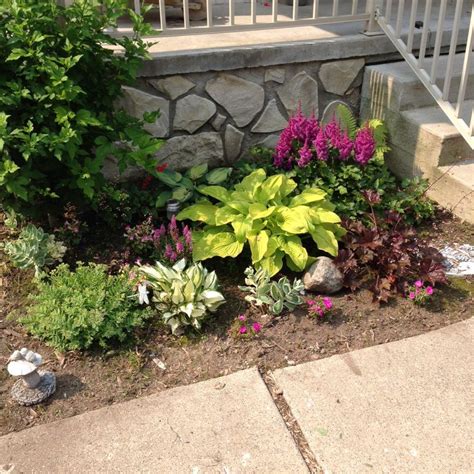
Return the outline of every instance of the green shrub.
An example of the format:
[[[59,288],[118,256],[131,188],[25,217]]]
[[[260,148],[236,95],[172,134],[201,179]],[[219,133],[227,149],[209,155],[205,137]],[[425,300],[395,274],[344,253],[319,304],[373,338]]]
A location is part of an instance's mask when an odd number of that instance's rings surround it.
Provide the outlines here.
[[[304,302],[303,298],[304,286],[300,279],[294,279],[292,285],[287,277],[283,277],[276,281],[271,281],[269,277],[263,269],[255,271],[252,267],[248,267],[245,271],[245,282],[247,286],[239,286],[239,289],[248,293],[245,297],[245,300],[258,307],[268,308],[271,314],[278,315],[285,309],[291,311]]]
[[[173,334],[187,326],[191,326],[199,330],[209,312],[214,313],[225,301],[223,296],[218,290],[218,284],[215,272],[210,272],[198,262],[186,267],[186,260],[182,259],[172,267],[165,266],[158,262],[153,266],[146,265],[139,267],[139,272],[146,278],[145,285],[153,290],[152,301],[160,312],[164,322],[170,326]]]
[[[312,262],[299,236],[311,236],[319,249],[336,257],[338,250],[337,238],[344,234],[339,224],[340,218],[333,212],[334,206],[325,199],[326,193],[318,188],[307,189],[303,193],[291,196],[296,187],[296,182],[282,174],[267,177],[264,169],[258,169],[246,177],[231,190],[218,186],[200,187],[199,192],[221,202],[216,205],[207,200],[191,206],[178,213],[177,219],[189,219],[207,224],[203,231],[193,231],[193,259],[197,261],[215,257],[237,257],[242,251],[247,242],[252,253],[252,264],[257,268],[263,268],[271,277],[282,269],[284,256],[291,270],[302,271]]]
[[[35,227],[33,224],[28,224],[20,233],[17,239],[13,241],[5,243],[2,247],[14,266],[21,269],[25,269],[34,268],[36,277],[40,276],[41,273],[44,268],[53,264],[58,261],[61,261],[66,249],[62,242],[55,240],[55,236],[44,232],[42,228]]]
[[[40,281],[37,294],[31,296],[31,306],[28,307],[27,315],[20,320],[30,333],[38,337],[54,348],[61,351],[87,349],[96,344],[103,348],[108,347],[114,341],[123,341],[131,335],[134,328],[140,326],[151,314],[149,310],[140,308],[127,274],[112,276],[107,274],[107,267],[103,265],[91,264],[87,266],[79,265],[74,273],[67,265],[62,264],[50,273],[50,281]]]
[[[113,108],[121,93],[121,85],[133,83],[143,59],[147,57],[147,44],[139,37],[151,31],[142,18],[126,8],[125,0],[109,0],[102,2],[91,0],[77,0],[69,9],[58,6],[56,0],[5,0],[0,7],[0,176],[0,199],[4,204],[33,211],[46,212],[39,202],[48,202],[47,211],[51,211],[51,203],[57,203],[59,209],[66,201],[94,203],[97,193],[104,185],[104,178],[101,172],[105,158],[112,155],[116,157],[122,170],[129,164],[138,165],[154,173],[156,165],[154,155],[162,143],[143,130],[143,122]],[[103,29],[115,26],[118,18],[127,13],[131,15],[135,34],[131,38],[123,37],[111,38]],[[145,121],[156,120],[156,114],[146,114]],[[114,48],[122,48],[121,54],[114,53]]]

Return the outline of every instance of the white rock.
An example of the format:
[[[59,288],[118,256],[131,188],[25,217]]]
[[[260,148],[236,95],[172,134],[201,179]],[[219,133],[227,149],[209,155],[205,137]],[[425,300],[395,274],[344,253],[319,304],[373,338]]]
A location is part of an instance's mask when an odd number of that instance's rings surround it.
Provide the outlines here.
[[[183,95],[195,87],[195,84],[191,81],[181,76],[172,76],[162,79],[153,79],[148,81],[149,84],[160,92],[167,96],[169,99],[173,100]]]
[[[274,68],[270,69],[266,69],[265,72],[265,82],[273,81],[281,84],[284,83],[285,79],[285,70],[281,68]]]
[[[231,162],[239,157],[244,136],[244,133],[240,131],[234,127],[230,124],[227,124],[225,131],[225,148],[227,160]]]
[[[288,113],[293,114],[297,111],[300,105],[303,113],[308,116],[313,113],[318,117],[318,83],[304,71],[302,71],[286,82],[286,84],[278,89],[277,92]]]
[[[212,127],[217,131],[221,129],[226,119],[226,117],[225,116],[221,114],[217,114],[213,121],[211,123]]]
[[[249,124],[256,115],[262,108],[264,104],[264,89],[259,85],[230,74],[222,74],[217,77],[208,81],[205,88],[207,93],[219,104],[225,108],[239,127],[243,127]]]
[[[364,58],[358,59],[351,59],[324,63],[321,67],[319,73],[319,77],[326,91],[338,95],[344,95],[354,80],[365,63]]]
[[[269,133],[283,130],[286,126],[288,122],[287,121],[280,112],[277,105],[276,99],[270,100],[262,114],[254,126],[251,131],[255,133]]]
[[[184,130],[190,133],[193,133],[204,125],[216,112],[216,105],[211,101],[194,94],[191,94],[177,101],[176,107],[176,111],[173,125],[175,130]]]
[[[322,256],[317,258],[316,260],[305,274],[303,278],[303,282],[306,290],[326,294],[334,293],[340,290],[343,285],[343,275],[337,267],[329,257]]]
[[[117,103],[117,107],[122,108],[130,115],[137,118],[142,119],[145,112],[151,112],[160,111],[160,115],[154,123],[146,123],[143,128],[156,137],[163,138],[169,135],[170,120],[169,117],[169,102],[165,99],[155,96],[134,88],[123,86],[123,97]]]
[[[171,170],[183,170],[202,163],[208,163],[210,167],[220,166],[224,164],[224,152],[222,140],[219,133],[215,132],[205,132],[194,135],[185,135],[173,137],[167,140],[164,145],[157,153],[157,163],[167,162]]]
[[[7,367],[8,372],[13,376],[17,377],[20,376],[25,376],[33,372],[37,369],[36,365],[28,361],[24,360],[16,360],[10,362]]]

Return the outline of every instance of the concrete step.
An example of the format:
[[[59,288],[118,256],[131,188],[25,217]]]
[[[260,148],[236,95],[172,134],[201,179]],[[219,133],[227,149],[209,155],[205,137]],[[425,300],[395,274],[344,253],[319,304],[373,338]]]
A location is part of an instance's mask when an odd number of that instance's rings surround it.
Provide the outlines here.
[[[450,166],[440,166],[435,169],[433,175],[433,183],[428,192],[429,197],[451,211],[462,219],[474,224],[474,159],[470,159]]]
[[[388,108],[394,110],[401,111],[435,105],[435,101],[405,61],[401,62],[389,63],[366,67],[362,91],[362,99],[370,99],[372,116],[378,115],[378,109]],[[464,56],[458,53],[455,57],[453,65],[453,75],[451,84],[449,101],[455,102],[457,98]],[[442,88],[447,67],[447,56],[441,56],[437,65],[437,85]],[[471,61],[466,98],[474,100],[474,62]],[[429,73],[431,70],[432,58],[427,58],[425,68]]]

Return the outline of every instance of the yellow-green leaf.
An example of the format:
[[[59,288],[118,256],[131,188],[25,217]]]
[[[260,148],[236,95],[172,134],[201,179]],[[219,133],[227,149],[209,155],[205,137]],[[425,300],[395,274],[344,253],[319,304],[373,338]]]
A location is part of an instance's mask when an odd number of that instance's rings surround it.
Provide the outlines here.
[[[259,262],[264,256],[267,251],[268,247],[269,236],[269,232],[265,231],[262,231],[255,235],[249,235],[248,238],[252,256],[252,263]]]

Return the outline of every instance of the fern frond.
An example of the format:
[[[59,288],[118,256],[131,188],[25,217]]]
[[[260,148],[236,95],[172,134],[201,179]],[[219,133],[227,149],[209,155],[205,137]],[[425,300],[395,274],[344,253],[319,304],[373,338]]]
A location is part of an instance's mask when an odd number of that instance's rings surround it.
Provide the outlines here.
[[[357,128],[357,121],[350,108],[341,104],[337,105],[337,111],[338,117],[342,126],[346,129],[348,134],[350,138],[354,138]]]

